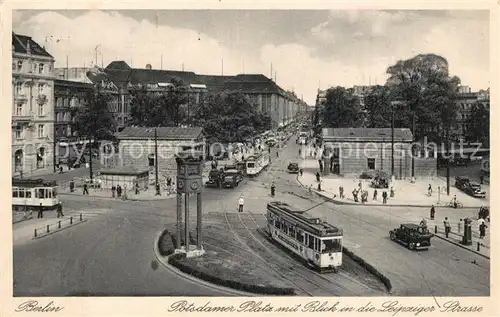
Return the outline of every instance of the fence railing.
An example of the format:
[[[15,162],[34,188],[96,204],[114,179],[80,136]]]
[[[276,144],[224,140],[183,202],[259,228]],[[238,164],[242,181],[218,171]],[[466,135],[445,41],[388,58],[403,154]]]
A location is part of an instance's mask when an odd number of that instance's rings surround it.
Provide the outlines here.
[[[34,238],[37,238],[51,233],[59,230],[63,228],[83,221],[83,216],[80,212],[79,216],[70,216],[69,218],[65,219],[59,220],[55,223],[46,225],[42,227],[36,228],[34,230]]]

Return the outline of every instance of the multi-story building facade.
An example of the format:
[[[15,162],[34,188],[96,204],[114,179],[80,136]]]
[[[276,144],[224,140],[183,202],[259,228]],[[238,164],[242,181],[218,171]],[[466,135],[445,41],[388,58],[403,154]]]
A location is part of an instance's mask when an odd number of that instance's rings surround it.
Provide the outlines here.
[[[55,152],[55,157],[56,163],[62,158],[67,158],[74,155],[73,151],[75,144],[82,144],[86,141],[81,139],[73,130],[73,125],[75,120],[74,116],[77,108],[82,107],[88,102],[89,97],[93,90],[93,86],[92,84],[75,81],[55,79],[54,84],[55,118],[54,124],[55,128],[54,137],[56,141]]]
[[[12,169],[15,176],[30,173],[36,170],[52,167],[53,162],[54,134],[54,120],[55,116],[54,105],[54,58],[43,48],[30,37],[12,33],[12,78],[13,92],[12,127],[13,131],[12,136]]]
[[[469,120],[471,116],[471,111],[474,105],[479,103],[484,105],[485,107],[489,108],[490,105],[489,90],[481,90],[478,92],[472,92],[470,86],[459,86],[459,97],[457,101],[457,112],[456,123],[453,127],[451,133],[458,139],[462,138],[466,141],[474,142],[476,140],[466,140],[467,132],[469,128]]]

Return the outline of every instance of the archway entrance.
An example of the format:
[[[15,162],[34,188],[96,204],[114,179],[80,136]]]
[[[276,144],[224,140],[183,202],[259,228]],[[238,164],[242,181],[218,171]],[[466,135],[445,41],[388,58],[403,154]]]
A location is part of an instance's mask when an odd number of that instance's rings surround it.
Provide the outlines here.
[[[14,166],[15,172],[19,172],[22,171],[23,165],[23,150],[21,149],[19,149],[15,151],[14,156]]]
[[[40,169],[45,167],[45,165],[46,157],[45,159],[46,152],[44,147],[40,147],[37,154],[37,168]]]

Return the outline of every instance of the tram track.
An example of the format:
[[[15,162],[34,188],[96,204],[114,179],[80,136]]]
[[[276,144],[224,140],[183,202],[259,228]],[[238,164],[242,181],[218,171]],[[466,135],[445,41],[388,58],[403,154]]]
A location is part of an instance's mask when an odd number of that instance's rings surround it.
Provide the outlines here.
[[[341,295],[345,295],[346,292],[352,295],[359,295],[357,292],[335,281],[326,278],[310,270],[294,261],[288,260],[280,255],[271,250],[258,239],[251,231],[245,223],[241,220],[241,216],[238,214],[239,221],[245,231],[251,236],[246,238],[256,242],[263,247],[265,252],[271,256],[265,258],[265,262],[268,266],[271,262],[282,270],[294,274],[310,284],[315,286],[315,290],[320,289],[331,294],[332,290],[331,283],[335,284],[335,286],[343,291]],[[304,274],[311,274],[322,281],[315,280]],[[228,226],[235,227],[229,223],[228,223]],[[251,248],[246,242],[246,246]],[[325,280],[328,284],[324,285]],[[263,256],[259,255],[262,260]],[[240,236],[238,240],[242,240]],[[255,251],[251,252],[255,254]],[[226,219],[227,215],[225,215]]]
[[[236,232],[233,228],[227,216],[227,212],[224,212],[224,216],[227,226],[228,224],[229,229],[234,236],[253,256],[264,263],[269,264],[269,262],[267,261],[258,254],[247,245]],[[312,291],[310,291],[299,285],[278,270],[274,268],[267,266],[270,268],[274,271],[280,276],[289,282],[303,292],[310,296],[314,296],[313,295]]]

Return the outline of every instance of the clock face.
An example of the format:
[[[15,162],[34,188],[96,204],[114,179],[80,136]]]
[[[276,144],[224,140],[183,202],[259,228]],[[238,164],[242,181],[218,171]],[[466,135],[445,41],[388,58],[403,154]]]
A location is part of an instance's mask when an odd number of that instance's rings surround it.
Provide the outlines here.
[[[198,189],[199,185],[197,181],[192,181],[191,184],[191,189],[196,190]]]

